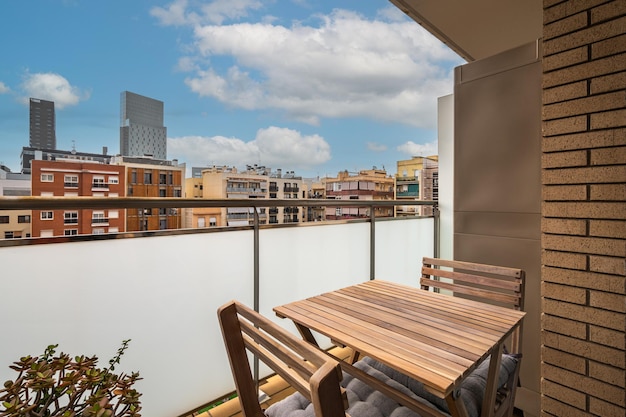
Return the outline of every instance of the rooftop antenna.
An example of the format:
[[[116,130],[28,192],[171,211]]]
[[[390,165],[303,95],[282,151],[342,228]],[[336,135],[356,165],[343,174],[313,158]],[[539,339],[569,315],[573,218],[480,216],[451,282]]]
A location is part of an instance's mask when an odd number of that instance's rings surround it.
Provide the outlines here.
[[[75,140],[72,140],[72,148],[71,152],[72,154],[76,154]]]

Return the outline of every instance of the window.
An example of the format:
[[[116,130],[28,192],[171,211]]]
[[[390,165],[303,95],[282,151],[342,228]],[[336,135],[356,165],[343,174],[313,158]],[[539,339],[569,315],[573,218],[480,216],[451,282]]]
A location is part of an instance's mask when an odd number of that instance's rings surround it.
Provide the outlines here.
[[[117,176],[109,176],[108,179],[108,183],[111,184],[119,184],[119,177]]]
[[[109,210],[108,215],[109,215],[109,219],[115,219],[119,218],[119,211],[117,210]]]
[[[159,228],[160,230],[164,230],[167,229],[167,220],[165,219],[161,219],[159,222]]]
[[[7,239],[17,239],[22,237],[20,231],[15,231],[17,232],[11,231],[5,231],[4,234],[4,238]]]
[[[159,215],[167,215],[167,208],[159,208]]]
[[[64,192],[64,196],[69,197],[77,197],[78,195],[78,193],[76,192]]]
[[[108,197],[119,197],[119,193],[110,193],[109,192]]]
[[[53,192],[41,192],[40,196],[45,197],[52,197],[54,195]]]
[[[335,211],[335,215],[337,216],[341,216],[342,214],[342,209],[340,208],[336,208]]]
[[[21,215],[19,216],[18,217],[18,223],[30,223],[31,221],[31,216],[29,215]],[[1,220],[0,222],[1,224]]]
[[[54,236],[53,231],[54,230],[41,230],[40,235],[40,237],[52,237]]]
[[[64,230],[64,235],[67,236],[73,236],[78,234],[78,230],[76,229],[68,229]]]
[[[215,217],[211,217],[209,220],[209,226],[216,226],[217,224],[216,219]]]
[[[64,224],[78,224],[78,212],[76,211],[68,211],[64,212]]]
[[[166,190],[164,189],[160,189],[159,192],[159,197],[166,197]]]
[[[105,232],[104,228],[96,228],[92,229],[92,234],[96,235],[100,235],[105,233]]]
[[[145,171],[144,174],[144,184],[152,184],[152,171]]]
[[[173,174],[174,173],[170,172],[168,174],[168,179],[167,181],[168,185],[172,185],[173,183]]]
[[[137,172],[138,171],[135,170],[131,171],[131,182],[132,184],[136,184],[137,182]]]
[[[40,214],[40,219],[43,220],[52,220],[53,218],[53,212],[51,211],[42,211]]]
[[[54,174],[41,174],[41,178],[40,176],[41,182],[53,182],[54,180]]]
[[[174,189],[173,192],[173,196],[175,197],[179,197],[179,199],[182,195],[182,193],[181,189]]]
[[[92,188],[108,188],[108,186],[105,182],[105,180],[104,176],[94,176],[92,182]]]
[[[92,216],[92,224],[99,223],[107,223],[108,221],[107,217],[106,219],[105,216],[104,211],[93,211]]]
[[[78,176],[76,175],[65,175],[64,178],[64,187],[71,188],[77,188],[78,186]]]
[[[160,173],[159,176],[159,184],[162,185],[166,185],[167,181],[167,174],[165,173]]]
[[[108,233],[117,233],[119,232],[119,228],[117,227],[110,227],[108,231]]]
[[[7,215],[3,215],[1,216],[0,217],[0,224],[8,224],[9,222],[9,216]]]

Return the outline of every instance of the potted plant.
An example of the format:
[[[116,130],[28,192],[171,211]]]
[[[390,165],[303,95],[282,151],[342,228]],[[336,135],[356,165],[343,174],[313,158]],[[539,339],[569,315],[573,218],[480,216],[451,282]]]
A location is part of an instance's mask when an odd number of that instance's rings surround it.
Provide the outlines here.
[[[115,375],[114,370],[128,346],[129,340],[124,340],[116,355],[109,362],[109,367],[101,369],[97,367],[98,357],[77,356],[72,359],[67,353],[55,354],[58,345],[49,345],[41,356],[26,356],[15,362],[9,367],[19,373],[14,381],[6,381],[0,392],[0,417],[11,416],[38,417],[139,417],[141,408],[139,397],[142,395],[133,388],[134,383],[141,379],[137,373]]]

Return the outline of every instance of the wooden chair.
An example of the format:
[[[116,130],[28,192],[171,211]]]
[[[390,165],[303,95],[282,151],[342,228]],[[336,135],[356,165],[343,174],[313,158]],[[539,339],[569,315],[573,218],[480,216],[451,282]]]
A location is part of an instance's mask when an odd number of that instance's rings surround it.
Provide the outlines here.
[[[446,290],[451,291],[453,295],[520,310],[524,308],[524,287],[525,271],[521,269],[467,262],[423,257],[421,288],[426,290],[433,288],[437,291]],[[519,372],[521,356],[520,346],[522,333],[521,324],[512,335],[509,350],[511,354],[516,354],[519,358],[515,371],[511,373],[505,385],[498,390],[494,410],[483,410],[482,416],[511,416],[513,412],[516,389],[519,383]]]
[[[232,372],[244,417],[266,417],[260,405],[257,384],[252,375],[247,351],[251,352],[304,396],[313,404],[316,417],[345,417],[345,410],[348,404],[345,392],[340,386],[342,372],[338,362],[294,335],[290,333],[253,310],[236,301],[231,301],[218,309],[218,316]]]

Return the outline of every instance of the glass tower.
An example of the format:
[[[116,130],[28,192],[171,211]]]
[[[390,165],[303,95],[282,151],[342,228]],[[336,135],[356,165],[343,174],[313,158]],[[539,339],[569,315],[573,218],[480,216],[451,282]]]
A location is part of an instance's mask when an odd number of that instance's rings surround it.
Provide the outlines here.
[[[120,135],[120,155],[139,157],[148,156],[158,159],[167,160],[167,129],[163,124],[164,102],[129,92],[124,90],[121,94]]]

